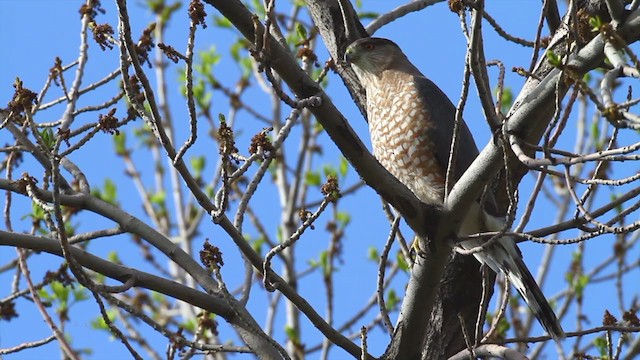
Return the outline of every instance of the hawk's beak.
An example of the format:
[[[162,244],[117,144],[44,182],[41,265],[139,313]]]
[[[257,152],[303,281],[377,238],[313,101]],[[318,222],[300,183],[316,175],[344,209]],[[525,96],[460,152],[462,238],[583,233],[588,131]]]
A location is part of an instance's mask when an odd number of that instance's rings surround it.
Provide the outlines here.
[[[348,47],[345,52],[344,56],[344,60],[347,64],[351,64],[354,59],[354,52],[353,48],[349,47]]]

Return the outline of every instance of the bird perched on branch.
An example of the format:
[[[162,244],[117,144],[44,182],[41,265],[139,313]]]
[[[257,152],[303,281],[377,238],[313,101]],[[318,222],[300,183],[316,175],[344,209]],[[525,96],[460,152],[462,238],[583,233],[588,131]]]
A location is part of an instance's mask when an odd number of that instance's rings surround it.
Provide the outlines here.
[[[374,155],[384,167],[404,184],[423,202],[443,206],[446,173],[454,130],[456,108],[442,91],[416,68],[394,42],[386,39],[370,37],[357,40],[346,48],[345,59],[352,67],[366,91],[367,99],[366,107]],[[563,339],[565,335],[558,320],[538,285],[524,263],[519,250],[512,238],[505,236],[474,255],[479,262],[488,266],[497,273],[504,273],[522,296],[544,328],[556,341]],[[478,202],[469,205],[469,211],[457,235],[461,236],[488,231],[499,231],[505,223],[503,219],[488,214]],[[457,153],[451,177],[455,183],[479,153],[468,127],[461,120],[457,137]],[[481,240],[467,240],[459,244],[464,248],[469,249],[481,245]]]

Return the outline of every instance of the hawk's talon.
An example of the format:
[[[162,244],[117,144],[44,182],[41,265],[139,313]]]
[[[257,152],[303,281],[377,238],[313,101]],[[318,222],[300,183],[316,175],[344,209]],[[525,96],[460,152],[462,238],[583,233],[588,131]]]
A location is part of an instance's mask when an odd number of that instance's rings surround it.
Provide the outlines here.
[[[424,259],[426,259],[426,257],[427,251],[423,250],[420,243],[421,239],[417,236],[416,236],[411,244],[410,248],[410,252],[409,254],[414,262],[415,262],[415,258],[418,256]],[[431,242],[427,240],[424,240],[428,242],[428,246],[430,250],[434,250],[432,248]]]

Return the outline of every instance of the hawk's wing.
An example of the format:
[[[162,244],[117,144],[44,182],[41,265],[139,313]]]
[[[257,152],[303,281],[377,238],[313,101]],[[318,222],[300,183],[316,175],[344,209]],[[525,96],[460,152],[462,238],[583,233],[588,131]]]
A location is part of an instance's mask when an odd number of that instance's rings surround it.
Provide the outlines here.
[[[446,172],[454,129],[456,108],[453,104],[437,85],[427,78],[423,76],[414,76],[414,81],[421,99],[430,113],[430,120],[434,125],[427,130],[430,134],[429,138],[433,140],[434,147],[433,151],[440,166]],[[454,185],[480,153],[469,129],[463,119],[461,119],[457,139],[457,149],[454,167],[452,177]],[[489,191],[484,198],[483,208],[489,213],[495,215],[499,214],[494,195]]]
[[[479,253],[473,254],[479,261],[486,264],[496,272],[501,271],[506,274],[524,299],[547,332],[557,341],[565,337],[563,330],[550,305],[523,261],[521,253],[513,238],[507,236],[502,238],[492,246]],[[442,169],[447,168],[455,121],[455,107],[443,92],[430,80],[421,76],[415,76],[414,80],[422,100],[430,111],[430,120],[434,124],[427,130],[434,145],[433,151]],[[465,123],[460,121],[457,142],[457,156],[454,169],[453,180],[457,181],[474,160],[479,153],[471,133]],[[482,244],[479,240],[463,242],[463,247],[474,247]],[[490,192],[485,199],[485,207],[493,205],[495,201]],[[498,231],[501,225],[497,224],[497,229],[489,229]]]
[[[429,128],[430,138],[435,146],[434,152],[438,162],[444,171],[446,172],[454,129],[456,108],[449,99],[432,81],[425,77],[419,76],[414,76],[414,80],[421,100],[430,113],[430,120],[435,125]],[[459,130],[457,140],[457,155],[453,172],[453,179],[455,183],[478,155],[479,152],[472,135],[464,120],[459,123]]]

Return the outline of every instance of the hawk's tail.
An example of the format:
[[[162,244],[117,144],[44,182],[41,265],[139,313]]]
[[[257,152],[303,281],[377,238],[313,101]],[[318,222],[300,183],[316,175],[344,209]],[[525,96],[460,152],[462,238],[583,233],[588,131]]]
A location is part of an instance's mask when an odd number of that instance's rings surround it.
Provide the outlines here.
[[[555,314],[543,293],[524,263],[521,257],[511,258],[511,266],[502,269],[506,274],[511,282],[521,295],[532,311],[542,326],[546,331],[555,341],[559,341],[565,338],[565,334]]]
[[[505,235],[500,239],[480,252],[473,254],[480,262],[487,265],[496,273],[503,272],[518,291],[530,308],[537,319],[550,336],[556,341],[564,339],[565,334],[555,314],[535,280],[523,261],[522,256],[513,238]],[[469,234],[484,231],[488,228],[495,230],[503,228],[504,220],[490,215],[481,210],[479,206],[471,206],[470,213],[463,224],[462,234]],[[467,249],[481,245],[482,241],[474,239],[461,242],[461,246]]]

